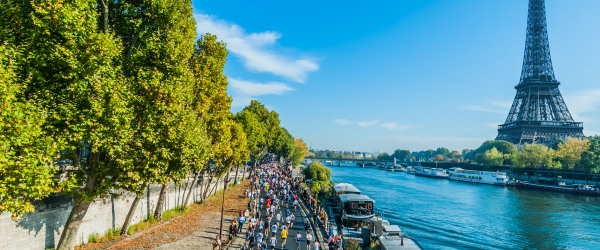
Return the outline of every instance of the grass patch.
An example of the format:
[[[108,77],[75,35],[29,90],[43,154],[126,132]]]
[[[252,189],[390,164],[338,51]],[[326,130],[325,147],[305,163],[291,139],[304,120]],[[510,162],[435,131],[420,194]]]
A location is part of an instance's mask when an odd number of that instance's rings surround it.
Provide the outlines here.
[[[98,233],[95,232],[88,235],[88,242],[97,243],[99,239],[100,238]]]
[[[190,206],[186,207],[185,208],[178,205],[174,208],[166,211],[162,213],[163,220],[168,220],[176,216],[181,214],[185,214],[189,212],[190,210]]]

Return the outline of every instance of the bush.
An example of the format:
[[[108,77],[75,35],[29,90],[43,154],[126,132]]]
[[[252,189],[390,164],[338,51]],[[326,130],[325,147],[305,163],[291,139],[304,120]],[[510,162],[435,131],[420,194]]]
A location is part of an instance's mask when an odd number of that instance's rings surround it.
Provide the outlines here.
[[[343,249],[346,250],[360,250],[361,248],[358,241],[353,239],[343,240]]]
[[[318,162],[313,162],[308,165],[303,171],[303,173],[305,177],[305,179],[311,179],[316,178],[318,181],[329,182],[331,178],[331,170]]]

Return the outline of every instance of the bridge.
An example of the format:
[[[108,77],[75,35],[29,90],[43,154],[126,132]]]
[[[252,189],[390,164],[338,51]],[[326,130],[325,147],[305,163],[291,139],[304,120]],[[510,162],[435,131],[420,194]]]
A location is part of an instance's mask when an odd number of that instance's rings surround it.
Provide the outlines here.
[[[387,160],[367,159],[357,159],[341,158],[337,158],[317,157],[307,157],[304,159],[309,159],[323,161],[332,161],[350,163],[358,163],[362,164],[371,162],[376,163],[392,163],[393,165],[393,160]],[[413,162],[404,161],[401,161],[397,160],[396,163],[398,164],[402,164],[409,165]]]

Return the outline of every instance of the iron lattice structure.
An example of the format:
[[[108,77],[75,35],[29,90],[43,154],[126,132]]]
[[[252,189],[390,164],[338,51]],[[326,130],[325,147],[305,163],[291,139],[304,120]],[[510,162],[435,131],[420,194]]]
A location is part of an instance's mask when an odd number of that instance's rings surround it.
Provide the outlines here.
[[[558,88],[560,82],[555,79],[550,53],[546,20],[545,5],[545,0],[529,0],[529,6],[526,45],[525,49],[521,76],[519,84],[515,87],[517,92],[510,111],[504,124],[499,126],[497,140],[504,140],[519,145],[526,143],[538,143],[551,146],[560,140],[564,140],[569,137],[578,138],[584,138],[582,122],[574,122]]]

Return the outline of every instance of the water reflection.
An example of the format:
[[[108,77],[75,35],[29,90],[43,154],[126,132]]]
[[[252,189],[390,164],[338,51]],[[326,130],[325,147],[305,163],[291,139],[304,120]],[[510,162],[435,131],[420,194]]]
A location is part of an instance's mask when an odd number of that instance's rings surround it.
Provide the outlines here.
[[[573,248],[596,249],[600,243],[600,198],[513,188],[478,184],[474,184],[426,178],[402,173],[363,168],[332,167],[332,180],[352,183],[365,194],[376,200],[376,208],[383,213],[385,219],[400,226],[419,241],[427,249],[513,249],[517,248],[542,249],[556,249]]]

